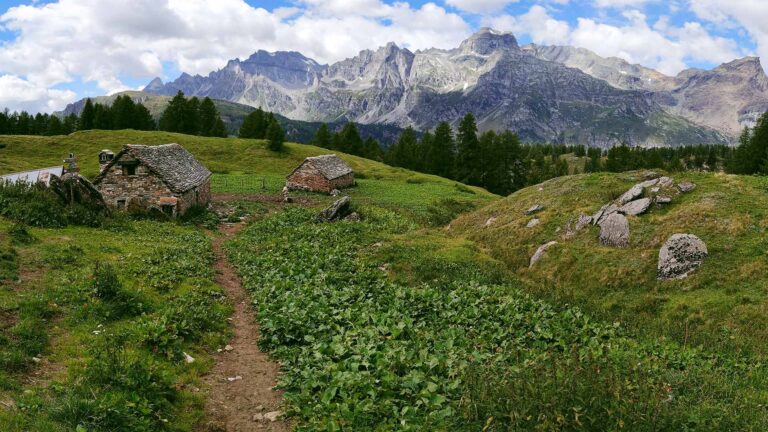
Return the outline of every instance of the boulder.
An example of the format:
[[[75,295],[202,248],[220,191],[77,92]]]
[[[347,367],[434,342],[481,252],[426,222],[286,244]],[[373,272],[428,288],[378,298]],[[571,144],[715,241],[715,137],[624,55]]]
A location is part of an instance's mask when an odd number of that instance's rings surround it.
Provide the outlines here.
[[[557,241],[552,241],[540,246],[533,255],[530,260],[529,268],[534,266],[538,262],[541,260],[546,253],[548,249],[557,244]]]
[[[609,216],[619,211],[620,207],[614,204],[608,204],[601,209],[602,211],[599,217],[593,217],[593,224],[599,225]]]
[[[642,198],[637,200],[630,202],[621,207],[618,211],[623,214],[632,216],[636,216],[645,213],[651,205],[651,198]]]
[[[534,218],[527,223],[526,228],[532,228],[540,224],[540,220],[538,218]]]
[[[525,214],[527,215],[531,215],[538,212],[542,211],[544,208],[542,205],[538,204],[536,204],[528,209]]]
[[[335,202],[330,206],[318,214],[316,218],[319,221],[323,222],[327,222],[339,220],[343,218],[350,213],[351,199],[348,195]]]
[[[335,197],[340,195],[341,194],[340,190],[336,189],[333,189],[330,193],[330,195]]]
[[[640,186],[644,188],[649,188],[657,185],[659,181],[659,180],[657,177],[656,179],[652,179],[639,183]]]
[[[682,182],[678,184],[678,189],[682,192],[684,193],[692,191],[696,188],[696,184],[695,184],[691,182]]]
[[[618,205],[623,205],[627,203],[635,200],[641,197],[644,191],[643,183],[635,185],[616,200]]]
[[[660,205],[664,204],[668,204],[672,202],[672,198],[665,196],[657,196],[656,199],[656,203]]]
[[[665,243],[660,250],[657,271],[658,278],[664,280],[685,278],[702,264],[704,259],[708,256],[708,251],[706,245],[701,239],[694,235],[690,234],[673,234]]]
[[[617,213],[613,213],[603,220],[600,224],[601,229],[600,234],[600,242],[604,245],[618,247],[627,247],[629,244],[630,233],[628,220],[623,214]]]
[[[361,217],[359,213],[355,212],[353,212],[351,213],[342,219],[345,221],[349,221],[356,222],[361,221]]]
[[[663,188],[666,187],[670,187],[673,185],[674,181],[671,177],[664,176],[659,178],[658,185],[659,186]]]

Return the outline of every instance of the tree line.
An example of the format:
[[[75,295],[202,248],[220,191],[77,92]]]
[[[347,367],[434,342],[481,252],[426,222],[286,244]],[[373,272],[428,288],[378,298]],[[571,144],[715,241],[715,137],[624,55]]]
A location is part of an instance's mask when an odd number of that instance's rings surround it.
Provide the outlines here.
[[[179,91],[171,100],[162,114],[158,123],[158,130],[181,133],[192,135],[214,137],[227,137],[227,132],[224,123],[216,106],[210,98],[206,97],[201,101],[196,97],[186,98],[183,92]]]
[[[245,118],[239,132],[239,137],[246,139],[266,139],[269,149],[275,151],[282,151],[284,148],[285,132],[277,118],[270,112],[266,112],[260,107]]]
[[[745,128],[739,139],[739,145],[734,152],[729,168],[729,171],[736,174],[755,174],[768,175],[768,113],[765,113],[758,121],[754,128]]]

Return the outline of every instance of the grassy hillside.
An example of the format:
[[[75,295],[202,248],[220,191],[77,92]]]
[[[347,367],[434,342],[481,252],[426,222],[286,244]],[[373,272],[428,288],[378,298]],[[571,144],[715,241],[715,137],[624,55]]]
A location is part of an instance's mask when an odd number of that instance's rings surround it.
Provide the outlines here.
[[[690,173],[676,174],[676,181],[691,180],[699,186],[691,193],[674,196],[672,204],[664,207],[652,207],[648,214],[630,218],[631,242],[627,249],[619,249],[602,246],[598,242],[599,227],[589,227],[570,240],[561,240],[562,229],[568,221],[582,213],[591,215],[604,204],[619,196],[636,182],[639,175],[627,174],[594,174],[559,178],[520,191],[483,209],[461,217],[451,225],[454,233],[477,242],[492,256],[503,262],[525,282],[529,290],[545,298],[581,305],[594,314],[633,325],[643,334],[670,337],[682,343],[706,345],[710,350],[728,347],[766,354],[768,335],[768,293],[765,289],[768,284],[768,210],[768,178]],[[701,268],[686,279],[678,281],[657,281],[656,274],[658,252],[663,243],[674,233],[689,233],[697,235],[707,244],[710,254]],[[537,266],[528,269],[529,259],[538,246],[551,240],[559,242]],[[536,215],[542,222],[538,227],[526,228],[526,224],[535,216],[525,216],[525,210],[536,203],[545,206],[545,210]],[[490,227],[483,226],[490,217],[498,218]]]
[[[286,144],[286,152],[278,153],[267,150],[265,141],[230,138],[207,138],[172,133],[125,130],[121,131],[85,131],[57,137],[11,136],[0,137],[0,174],[58,165],[70,153],[76,154],[84,175],[91,177],[98,173],[98,153],[103,149],[118,151],[126,144],[141,144],[154,145],[178,142],[191,152],[214,173],[213,184],[214,192],[253,193],[275,193],[282,189],[285,177],[307,157],[330,153],[327,149],[301,144]],[[359,185],[349,193],[358,200],[414,212],[426,217],[439,209],[430,207],[437,202],[448,200],[475,205],[487,202],[497,197],[480,188],[468,187],[439,177],[417,173],[355,156],[340,154],[355,171]]]

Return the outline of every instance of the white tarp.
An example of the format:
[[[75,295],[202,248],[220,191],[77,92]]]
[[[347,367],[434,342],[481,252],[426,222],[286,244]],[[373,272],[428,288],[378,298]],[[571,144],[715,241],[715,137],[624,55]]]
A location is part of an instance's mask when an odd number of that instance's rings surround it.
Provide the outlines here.
[[[9,183],[14,184],[20,182],[28,183],[31,184],[42,183],[49,187],[50,184],[51,176],[62,177],[64,169],[61,165],[57,167],[53,167],[22,172],[12,173],[0,176],[0,183]]]

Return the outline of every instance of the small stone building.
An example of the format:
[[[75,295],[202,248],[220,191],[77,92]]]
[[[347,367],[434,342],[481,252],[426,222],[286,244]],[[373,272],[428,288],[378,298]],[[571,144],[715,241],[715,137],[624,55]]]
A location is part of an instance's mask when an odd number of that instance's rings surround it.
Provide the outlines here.
[[[291,174],[287,176],[286,187],[291,190],[304,190],[328,193],[335,189],[340,189],[354,185],[354,173],[350,166],[335,154],[318,156],[306,158]]]
[[[207,206],[211,196],[210,184],[211,172],[190,153],[179,144],[167,144],[157,146],[135,145],[127,145],[115,156],[105,149],[99,156],[101,172],[95,179],[94,183],[110,207],[120,210],[142,211],[159,210],[171,217],[183,215],[186,211],[195,206]]]

